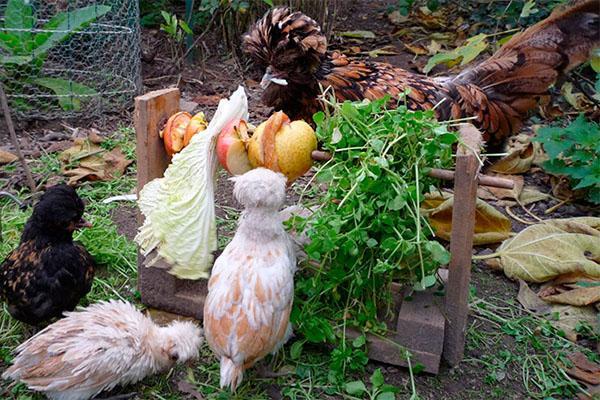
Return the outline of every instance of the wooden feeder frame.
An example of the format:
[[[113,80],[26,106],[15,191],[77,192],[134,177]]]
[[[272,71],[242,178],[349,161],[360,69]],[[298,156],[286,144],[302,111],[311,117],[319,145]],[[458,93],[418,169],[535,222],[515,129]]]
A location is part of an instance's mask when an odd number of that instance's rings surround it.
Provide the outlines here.
[[[512,182],[479,174],[480,165],[478,154],[481,143],[481,133],[470,124],[463,124],[460,128],[461,142],[457,147],[455,171],[435,170],[431,175],[444,179],[454,179],[454,204],[452,220],[461,222],[452,225],[450,246],[451,260],[447,270],[440,270],[440,275],[447,281],[445,296],[436,296],[433,290],[412,293],[410,301],[404,300],[401,288],[397,286],[393,288],[397,316],[388,323],[390,330],[386,338],[368,335],[368,354],[371,359],[395,365],[408,366],[405,352],[398,349],[403,348],[411,353],[411,365],[422,364],[427,372],[437,374],[442,358],[453,367],[463,359],[468,313],[468,300],[477,188],[479,183],[502,187],[511,187]],[[168,117],[179,110],[180,93],[178,89],[173,88],[150,92],[135,99],[135,126],[137,139],[138,191],[149,181],[162,176],[170,161],[158,132]],[[138,260],[138,283],[142,302],[148,306],[191,317],[202,319],[204,301],[207,291],[207,280],[180,280],[171,275],[163,267],[145,267],[145,258],[139,253]]]

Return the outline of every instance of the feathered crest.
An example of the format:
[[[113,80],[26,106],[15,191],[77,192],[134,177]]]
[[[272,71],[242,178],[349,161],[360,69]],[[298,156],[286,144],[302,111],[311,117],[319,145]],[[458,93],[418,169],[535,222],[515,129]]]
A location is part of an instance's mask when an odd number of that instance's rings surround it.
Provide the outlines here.
[[[327,41],[318,24],[314,20],[300,12],[291,12],[289,8],[283,7],[278,7],[268,11],[260,20],[255,23],[243,37],[243,51],[254,58],[257,63],[267,66],[276,58],[290,51],[300,50],[300,56],[313,56],[319,58],[327,52]]]

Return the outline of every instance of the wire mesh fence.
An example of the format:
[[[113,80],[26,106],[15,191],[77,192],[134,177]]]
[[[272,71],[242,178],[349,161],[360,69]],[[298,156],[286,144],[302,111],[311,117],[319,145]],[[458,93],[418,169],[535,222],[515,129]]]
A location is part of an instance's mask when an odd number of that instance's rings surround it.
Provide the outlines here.
[[[139,8],[137,0],[0,0],[0,74],[13,113],[26,119],[48,119],[98,116],[109,111],[119,111],[128,106],[140,86]]]

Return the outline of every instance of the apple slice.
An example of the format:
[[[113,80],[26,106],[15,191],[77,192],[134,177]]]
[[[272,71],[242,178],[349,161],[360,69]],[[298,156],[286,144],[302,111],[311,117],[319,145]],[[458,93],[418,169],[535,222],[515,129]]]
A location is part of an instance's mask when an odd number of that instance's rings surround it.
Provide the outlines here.
[[[246,142],[248,139],[248,129],[246,121],[242,120],[235,120],[228,123],[223,129],[219,135],[217,141],[217,156],[221,166],[233,175],[240,175],[252,169],[246,149]]]
[[[208,127],[208,123],[203,112],[199,112],[193,116],[188,125],[185,132],[183,142],[184,147],[188,145],[192,137],[197,133],[203,131]]]
[[[161,131],[160,135],[163,139],[165,149],[168,155],[171,156],[180,151],[184,146],[184,137],[186,129],[192,117],[190,113],[186,112],[179,112],[172,115],[168,120],[163,131]]]

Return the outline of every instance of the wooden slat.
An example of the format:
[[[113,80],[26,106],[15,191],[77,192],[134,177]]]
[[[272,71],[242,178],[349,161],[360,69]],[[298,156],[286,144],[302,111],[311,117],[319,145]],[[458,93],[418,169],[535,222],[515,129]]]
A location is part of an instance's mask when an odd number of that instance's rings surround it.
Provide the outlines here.
[[[469,124],[461,124],[460,131],[462,142],[457,151],[454,187],[454,201],[450,249],[451,256],[445,300],[446,324],[443,357],[451,366],[457,364],[463,359],[468,312],[468,298],[471,269],[471,261],[475,218],[477,183],[477,177],[480,166],[477,156],[481,142],[481,133],[473,126]]]
[[[171,88],[150,92],[135,99],[135,111],[134,120],[137,144],[136,149],[137,156],[138,192],[148,182],[154,179],[162,176],[170,161],[168,156],[165,151],[162,140],[159,136],[159,131],[170,115],[178,111],[179,106],[180,94],[179,89],[175,88]]]
[[[170,115],[179,111],[180,93],[178,89],[173,88],[150,92],[135,99],[135,123],[137,143],[136,147],[138,171],[138,191],[142,189],[144,185],[153,179],[161,177],[169,164],[170,160],[164,149],[163,143],[159,136],[159,131]],[[143,303],[148,306],[182,315],[189,316],[200,319],[202,316],[203,304],[207,290],[206,280],[191,281],[178,279],[167,272],[169,266],[162,260],[157,263],[155,267],[147,267],[145,258],[138,253],[138,285]],[[154,259],[154,253],[147,258]],[[143,222],[140,214],[139,223]]]

